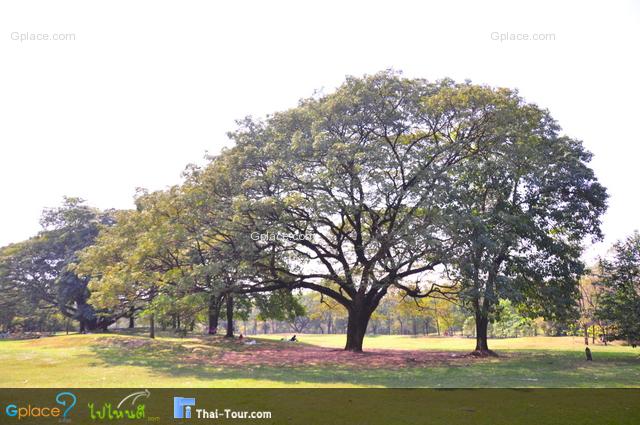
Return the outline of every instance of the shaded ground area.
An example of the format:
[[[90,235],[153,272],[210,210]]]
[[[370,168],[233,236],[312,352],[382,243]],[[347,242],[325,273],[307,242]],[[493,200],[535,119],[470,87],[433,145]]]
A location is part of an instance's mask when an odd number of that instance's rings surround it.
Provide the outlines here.
[[[430,387],[434,388],[505,387],[515,388],[550,387],[640,387],[640,350],[621,346],[593,346],[594,362],[585,361],[583,346],[570,338],[539,338],[493,341],[500,358],[478,359],[467,357],[471,340],[459,338],[403,337],[383,336],[371,338],[364,354],[347,353],[336,347],[342,336],[299,336],[304,342],[293,344],[273,339],[257,338],[257,345],[249,346],[240,341],[214,337],[194,336],[183,338],[161,334],[155,341],[143,336],[118,333],[59,336],[24,341],[0,341],[0,386],[9,387],[231,387],[235,388],[282,387]]]
[[[141,348],[172,349],[185,363],[223,367],[272,366],[272,367],[327,366],[356,367],[367,369],[387,369],[426,366],[445,366],[464,365],[481,360],[466,354],[442,351],[375,349],[370,349],[363,353],[354,353],[339,349],[322,347],[298,343],[261,340],[254,345],[246,345],[244,341],[227,341],[221,338],[212,337],[208,338],[200,338],[196,341],[191,340],[182,344],[177,349],[162,342],[145,339],[128,339],[114,338],[102,340],[105,345],[117,345],[124,348]]]

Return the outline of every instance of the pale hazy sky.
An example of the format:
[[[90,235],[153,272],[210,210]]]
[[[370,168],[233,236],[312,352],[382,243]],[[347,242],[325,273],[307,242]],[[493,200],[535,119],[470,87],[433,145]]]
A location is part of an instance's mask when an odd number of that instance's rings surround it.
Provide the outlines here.
[[[432,80],[445,77],[519,89],[525,98],[549,109],[568,135],[581,139],[595,155],[593,167],[611,195],[610,208],[603,222],[608,244],[640,227],[639,107],[640,95],[640,1],[503,1],[253,1],[113,1],[105,2],[12,0],[0,2],[0,246],[29,237],[39,230],[38,218],[43,207],[59,205],[63,195],[81,196],[97,207],[131,208],[135,187],[158,189],[177,183],[186,163],[201,162],[205,151],[215,153],[228,143],[225,133],[234,128],[234,120],[247,115],[260,116],[289,107],[317,89],[331,90],[348,75],[359,75],[389,68]],[[492,33],[549,34],[546,40],[498,41]],[[18,40],[26,34],[73,34],[74,40]],[[604,251],[606,244],[591,249],[591,254]]]

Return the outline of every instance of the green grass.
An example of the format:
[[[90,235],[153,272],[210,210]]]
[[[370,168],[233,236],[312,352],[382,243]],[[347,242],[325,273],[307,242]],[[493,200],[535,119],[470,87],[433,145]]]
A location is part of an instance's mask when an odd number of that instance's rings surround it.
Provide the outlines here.
[[[414,336],[396,335],[378,335],[376,336],[366,336],[364,342],[364,350],[373,349],[426,350],[439,350],[469,352],[474,348],[475,339],[460,337]],[[528,350],[575,351],[584,352],[584,339],[580,337],[540,337],[534,337],[491,339],[489,345],[491,349],[500,350]],[[318,334],[297,335],[302,342],[319,346],[335,348],[343,348],[345,343],[345,335],[337,334],[326,335]],[[592,350],[604,352],[620,352],[640,354],[640,350],[616,344],[589,346]],[[258,336],[263,339],[278,340],[285,337],[289,337],[293,334],[270,334]]]
[[[581,339],[568,337],[557,338],[541,337],[492,340],[489,345],[500,354],[500,358],[481,360],[472,359],[450,364],[437,363],[396,368],[370,368],[365,356],[361,366],[306,364],[288,368],[258,365],[231,367],[216,366],[215,361],[202,364],[187,361],[198,350],[213,358],[225,350],[245,350],[244,345],[217,338],[181,338],[162,337],[153,342],[142,336],[107,334],[103,335],[72,335],[20,341],[0,341],[0,387],[309,387],[431,387],[435,388],[470,387],[638,387],[640,382],[640,350],[618,345],[591,346],[595,361],[586,363]],[[431,350],[458,353],[472,351],[473,339],[448,337],[367,336],[364,349]],[[344,335],[298,335],[303,344],[340,348],[344,342]],[[268,335],[260,339],[259,349],[277,350],[292,345],[278,341],[280,335]]]

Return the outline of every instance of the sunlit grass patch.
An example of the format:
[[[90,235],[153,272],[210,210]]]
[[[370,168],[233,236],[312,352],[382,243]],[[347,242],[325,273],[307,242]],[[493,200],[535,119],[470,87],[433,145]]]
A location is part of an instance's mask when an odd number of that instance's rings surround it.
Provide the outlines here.
[[[583,339],[569,337],[555,338],[543,337],[491,340],[489,345],[501,355],[497,358],[477,360],[465,356],[473,347],[473,339],[450,337],[377,336],[365,338],[365,355],[345,353],[339,349],[344,342],[344,335],[298,335],[300,343],[281,342],[281,335],[252,337],[258,344],[248,346],[242,341],[215,336],[191,336],[183,338],[163,335],[153,341],[144,335],[109,334],[63,335],[32,340],[0,341],[0,385],[7,387],[142,387],[348,387],[352,386],[377,387],[638,387],[640,382],[640,350],[618,345],[592,346],[594,362],[585,361]]]

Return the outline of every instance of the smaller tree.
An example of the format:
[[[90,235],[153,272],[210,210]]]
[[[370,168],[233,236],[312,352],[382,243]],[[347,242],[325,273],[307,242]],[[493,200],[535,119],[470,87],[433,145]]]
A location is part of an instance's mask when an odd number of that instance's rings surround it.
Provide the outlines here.
[[[4,247],[0,251],[0,304],[21,305],[23,311],[33,318],[35,312],[43,312],[49,309],[58,309],[65,317],[79,321],[81,331],[107,328],[118,317],[103,311],[96,311],[89,301],[90,293],[87,288],[88,280],[75,274],[72,264],[76,261],[79,251],[93,244],[100,226],[109,226],[114,222],[111,211],[102,212],[88,206],[79,198],[65,197],[62,206],[43,210],[41,221],[42,231],[37,235],[25,241]]]
[[[579,304],[580,318],[578,324],[583,333],[585,345],[589,345],[589,337],[590,335],[594,344],[596,335],[598,329],[604,336],[608,323],[604,320],[598,317],[603,290],[603,286],[598,284],[599,276],[601,272],[597,270],[588,275],[584,276],[580,281],[580,293]]]
[[[156,299],[160,294],[173,300],[172,312],[180,306],[186,306],[186,311],[191,315],[194,309],[192,299],[179,303],[179,297],[192,295],[183,289],[185,284],[183,271],[185,238],[175,224],[176,207],[174,194],[170,192],[155,192],[150,194],[144,193],[137,198],[137,210],[121,211],[115,214],[116,220],[115,225],[102,228],[95,244],[83,250],[78,256],[79,260],[73,269],[80,277],[89,281],[94,303],[99,307],[117,311],[120,316],[130,316],[139,310],[149,318],[151,339],[155,337],[155,314],[159,311],[168,311],[166,299]]]
[[[605,259],[600,260],[601,278],[599,285],[604,289],[601,299],[601,303],[597,312],[597,317],[612,322],[617,330],[618,336],[627,340],[634,348],[640,340],[640,233],[636,232],[625,240],[617,243],[613,246],[613,258],[609,260]]]

